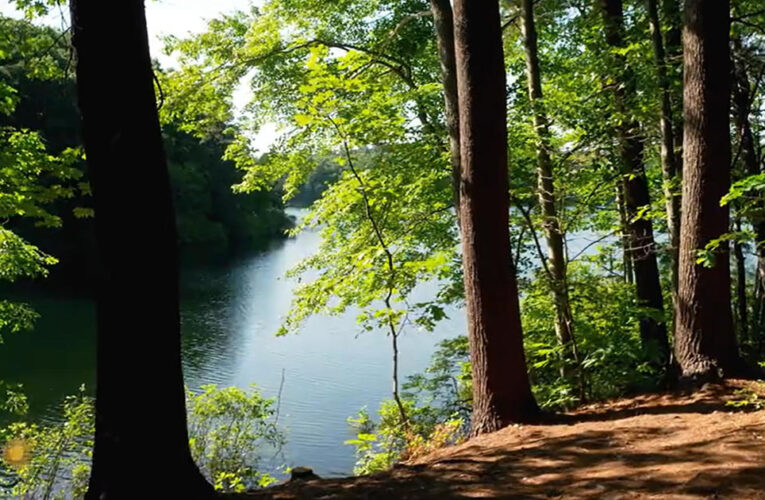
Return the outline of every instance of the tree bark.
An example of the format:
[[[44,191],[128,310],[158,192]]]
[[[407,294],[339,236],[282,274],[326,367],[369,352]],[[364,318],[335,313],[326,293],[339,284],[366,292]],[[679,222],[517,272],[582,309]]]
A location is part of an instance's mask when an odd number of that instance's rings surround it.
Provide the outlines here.
[[[731,291],[728,244],[723,242],[712,266],[708,268],[696,263],[696,251],[728,231],[729,211],[727,206],[720,206],[720,198],[729,191],[731,158],[729,128],[730,71],[729,34],[730,29],[729,0],[686,0],[683,36],[684,62],[684,167],[678,298],[675,329],[675,351],[681,378],[693,381],[727,376],[736,371],[738,358],[731,309]]]
[[[733,97],[734,122],[740,142],[741,158],[746,175],[751,176],[762,172],[757,151],[756,141],[751,127],[750,114],[752,103],[749,75],[743,64],[737,64],[733,63],[735,80],[732,87]],[[761,217],[751,221],[755,233],[756,243],[755,247],[758,255],[757,272],[758,279],[765,283],[765,220]],[[737,36],[733,41],[733,46],[736,53],[742,54],[743,50],[741,41]],[[761,202],[758,208],[765,209]]]
[[[548,268],[550,272],[549,278],[553,295],[556,314],[555,329],[558,340],[566,349],[569,359],[576,362],[576,351],[573,347],[573,324],[567,282],[567,264],[564,251],[564,240],[557,212],[548,118],[544,106],[541,82],[541,73],[538,55],[538,39],[534,16],[533,0],[522,0],[522,30],[524,38],[529,98],[533,114],[533,120],[537,144],[537,193],[543,217],[543,226],[548,254]]]
[[[450,0],[431,0],[430,5],[434,20],[439,57],[441,67],[445,105],[445,116],[449,140],[450,155],[452,172],[452,185],[455,208],[459,222],[460,196],[460,175],[461,170],[459,108],[456,67],[455,54],[453,14]]]
[[[666,51],[667,67],[673,97],[672,101],[676,106],[676,111],[673,115],[674,151],[677,174],[682,179],[683,165],[683,131],[682,108],[682,80],[683,64],[682,41],[682,27],[683,23],[680,5],[682,0],[662,0],[662,12],[666,29],[664,38]]]
[[[181,357],[176,231],[168,175],[156,107],[143,1],[104,2],[95,0],[71,0],[73,44],[77,54],[76,75],[85,149],[96,215],[95,223],[101,270],[97,301],[97,367],[95,448],[87,499],[184,498],[205,498],[213,494],[194,462],[189,451]],[[137,476],[136,467],[161,475],[161,481],[149,483]]]
[[[628,226],[628,218],[627,211],[624,199],[624,188],[623,183],[618,183],[615,187],[616,194],[615,199],[619,213],[622,245],[622,266],[625,283],[631,284],[634,283],[634,274],[629,250],[630,246],[630,238]]]
[[[673,111],[671,86],[658,11],[657,0],[647,0],[648,13],[661,100],[661,116],[660,120],[661,138],[661,158],[665,197],[668,230],[670,238],[671,264],[671,281],[673,305],[676,301],[678,253],[679,245],[680,217],[680,209],[681,199],[677,189],[679,182],[675,152],[675,139],[673,129]]]
[[[736,319],[739,338],[742,342],[746,340],[748,335],[748,314],[747,299],[746,266],[742,243],[737,240],[734,243],[734,254],[736,265]],[[736,228],[739,232],[741,228],[740,221],[736,221]]]
[[[664,309],[652,223],[648,218],[639,215],[641,210],[650,206],[650,197],[643,161],[644,139],[641,134],[639,124],[628,117],[627,97],[635,92],[634,77],[623,56],[617,56],[617,63],[624,69],[616,76],[618,83],[613,90],[616,103],[616,110],[623,118],[618,132],[623,173],[624,202],[626,207],[629,238],[629,254],[633,265],[637,297],[640,304],[661,314]],[[653,316],[643,316],[640,321],[640,330],[641,342],[648,353],[655,353],[654,358],[659,366],[669,361],[669,346],[665,322]],[[601,0],[604,16],[606,38],[608,45],[614,48],[623,48],[625,44],[623,33],[623,13],[622,0]]]
[[[517,286],[510,249],[505,74],[498,1],[456,0],[454,4],[455,46],[459,101],[462,173],[460,186],[463,265],[467,315],[473,379],[473,403],[472,434],[495,431],[511,423],[534,419],[539,411],[530,389],[523,346]]]

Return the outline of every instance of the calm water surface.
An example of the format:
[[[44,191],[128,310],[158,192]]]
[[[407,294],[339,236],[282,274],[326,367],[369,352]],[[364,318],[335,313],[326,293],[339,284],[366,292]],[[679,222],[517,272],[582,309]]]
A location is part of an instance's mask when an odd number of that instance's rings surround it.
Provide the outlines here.
[[[289,308],[294,281],[284,278],[284,273],[297,262],[317,250],[320,236],[315,232],[304,232],[295,238],[276,243],[267,252],[239,260],[224,267],[197,268],[183,271],[181,304],[185,379],[189,387],[196,388],[203,384],[234,385],[245,388],[254,382],[265,396],[277,396],[283,376],[279,423],[286,431],[287,445],[272,464],[309,465],[320,475],[343,475],[351,472],[354,461],[353,448],[342,443],[351,436],[346,419],[365,406],[375,411],[380,401],[390,396],[391,352],[389,338],[381,331],[362,333],[355,323],[355,310],[338,317],[317,316],[308,320],[300,333],[282,337],[273,336]],[[54,418],[56,405],[64,395],[74,393],[82,382],[92,389],[94,382],[94,306],[89,299],[44,298],[33,301],[41,317],[34,331],[9,337],[0,349],[0,379],[22,382],[30,398],[33,416],[41,419]],[[400,369],[403,376],[424,370],[435,347],[440,340],[464,333],[465,321],[460,311],[453,310],[435,333],[428,333],[409,328],[400,339]],[[436,290],[426,285],[417,291],[422,299]]]
[[[282,381],[279,421],[288,439],[281,455],[267,461],[267,467],[309,465],[321,475],[345,475],[351,472],[354,461],[353,448],[342,443],[351,436],[346,419],[365,406],[374,412],[381,400],[390,397],[391,353],[389,338],[381,331],[362,333],[355,322],[356,311],[337,317],[317,316],[309,319],[300,333],[282,337],[273,336],[289,308],[294,281],[284,278],[285,272],[300,260],[316,251],[320,238],[317,232],[305,232],[292,239],[275,243],[268,251],[222,266],[182,270],[181,302],[185,383],[192,389],[205,384],[234,385],[245,388],[255,383],[266,397],[277,396]],[[0,379],[23,383],[30,400],[32,417],[43,420],[56,419],[58,404],[65,395],[74,393],[81,384],[93,389],[95,369],[94,305],[88,298],[35,298],[33,304],[41,316],[34,331],[7,336],[5,345],[0,346]],[[464,313],[452,309],[435,333],[428,333],[409,328],[400,339],[400,367],[402,378],[425,369],[436,344],[441,340],[463,334],[465,330]],[[568,244],[577,251],[597,239],[592,235],[580,234]],[[435,293],[435,286],[426,284],[417,289],[418,301]],[[140,308],[140,296],[134,307]]]

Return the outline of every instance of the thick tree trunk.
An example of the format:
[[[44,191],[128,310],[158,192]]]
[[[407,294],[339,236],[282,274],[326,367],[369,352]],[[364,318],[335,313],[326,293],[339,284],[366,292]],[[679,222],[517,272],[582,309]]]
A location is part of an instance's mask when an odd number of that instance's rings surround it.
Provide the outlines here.
[[[94,0],[71,0],[73,42],[77,55],[77,82],[85,149],[96,214],[95,220],[101,272],[97,303],[97,356],[96,431],[92,473],[86,499],[199,498],[212,495],[212,488],[207,484],[191,458],[188,441],[181,356],[176,232],[168,174],[157,115],[143,1],[106,2]],[[162,480],[147,482],[136,474],[138,464],[142,470],[153,471]]]
[[[627,215],[627,225],[629,236],[629,254],[633,265],[637,297],[642,306],[656,310],[659,313],[663,312],[663,302],[652,223],[648,218],[638,216],[642,209],[650,205],[650,197],[643,162],[644,139],[641,135],[639,124],[627,118],[628,111],[627,97],[633,93],[635,88],[634,76],[623,57],[618,57],[619,64],[623,69],[617,77],[620,84],[613,87],[617,111],[624,118],[618,131],[623,172],[624,199]],[[655,359],[660,366],[669,361],[669,348],[666,327],[663,321],[651,315],[640,319],[640,332],[642,344],[648,352],[656,352]],[[601,0],[604,16],[606,39],[609,45],[614,48],[624,48],[622,0]]]
[[[557,213],[548,119],[544,108],[541,81],[541,73],[538,55],[537,37],[532,0],[522,0],[522,29],[524,37],[529,98],[533,112],[533,119],[537,143],[537,193],[543,217],[543,225],[548,254],[548,268],[551,274],[550,279],[556,313],[555,326],[556,335],[561,345],[566,346],[569,357],[576,363],[576,352],[573,346],[573,323],[569,298],[566,271],[567,264],[564,252],[564,240]]]
[[[673,114],[671,86],[658,11],[657,0],[647,0],[648,12],[661,99],[661,116],[660,120],[661,138],[661,160],[664,185],[668,230],[670,238],[671,264],[671,281],[673,305],[676,301],[678,252],[679,247],[680,213],[681,198],[677,190],[679,185],[677,173],[677,165],[675,153],[675,137],[673,131]]]
[[[727,206],[720,206],[720,198],[729,191],[731,162],[729,127],[730,75],[729,33],[730,29],[729,0],[686,0],[683,36],[684,60],[684,168],[678,298],[675,331],[675,352],[682,378],[693,380],[726,376],[736,371],[738,358],[731,311],[731,295],[728,245],[723,243],[710,269],[697,263],[697,251],[729,230],[729,211]]]
[[[458,93],[455,55],[453,14],[450,0],[431,0],[430,3],[435,25],[437,42],[443,82],[445,106],[445,117],[448,132],[452,172],[452,183],[455,207],[459,222],[461,161],[460,156],[460,134]]]
[[[462,171],[461,182],[461,218],[464,279],[473,381],[473,434],[495,431],[513,422],[527,421],[537,416],[538,408],[530,390],[523,347],[517,286],[510,250],[505,75],[498,1],[456,0],[454,4],[455,41],[459,100]]]

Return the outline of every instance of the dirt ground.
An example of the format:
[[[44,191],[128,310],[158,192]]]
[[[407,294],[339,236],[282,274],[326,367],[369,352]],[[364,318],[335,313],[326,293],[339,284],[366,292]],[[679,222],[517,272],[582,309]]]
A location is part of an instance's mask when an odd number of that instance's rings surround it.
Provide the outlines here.
[[[735,409],[724,404],[731,399],[742,399],[733,392],[741,387],[765,395],[765,384],[733,380],[721,385],[708,385],[693,394],[654,394],[589,406],[559,417],[552,424],[515,426],[473,439],[455,447],[445,448],[414,462],[400,465],[387,472],[365,477],[295,481],[237,497],[242,500],[311,499],[358,499],[362,500],[415,499],[464,499],[471,498],[512,499],[519,498],[677,499],[724,498],[736,499],[765,498],[765,411],[752,408]]]

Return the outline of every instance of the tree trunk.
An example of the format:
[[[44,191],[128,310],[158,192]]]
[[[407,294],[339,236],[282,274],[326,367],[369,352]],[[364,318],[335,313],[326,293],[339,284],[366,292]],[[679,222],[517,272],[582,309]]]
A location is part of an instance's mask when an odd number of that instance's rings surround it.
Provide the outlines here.
[[[473,403],[472,434],[494,431],[514,422],[527,421],[537,416],[538,408],[530,390],[523,347],[517,286],[510,249],[505,74],[498,1],[456,0],[454,4],[455,41],[459,102],[462,171],[460,187],[463,265],[467,315],[473,379]]]
[[[450,0],[431,0],[430,4],[436,30],[436,35],[443,82],[445,106],[445,116],[448,133],[452,173],[452,184],[455,208],[459,222],[460,196],[460,175],[461,170],[459,108],[455,55],[453,14]]]
[[[734,243],[734,255],[736,263],[736,307],[737,313],[736,317],[737,325],[737,330],[739,334],[739,338],[742,342],[746,340],[748,335],[748,320],[746,270],[745,255],[744,257],[743,246],[737,239]],[[736,223],[737,232],[741,230],[741,225],[739,220]]]
[[[628,118],[627,96],[634,94],[635,90],[634,77],[623,56],[617,56],[617,63],[623,69],[617,76],[618,85],[614,86],[614,94],[617,112],[624,117],[618,131],[621,153],[623,175],[624,202],[626,207],[629,238],[629,254],[633,265],[637,297],[640,304],[661,314],[663,310],[663,302],[652,223],[649,219],[639,216],[641,210],[650,205],[650,197],[643,162],[644,139],[641,135],[639,124]],[[659,366],[669,361],[669,347],[665,323],[662,320],[651,316],[644,316],[640,321],[640,334],[642,343],[647,352],[656,353],[654,358]],[[622,0],[601,0],[604,13],[604,20],[607,43],[614,48],[624,48]]]
[[[628,217],[624,197],[624,187],[622,183],[618,183],[615,187],[616,191],[615,199],[619,213],[622,245],[622,265],[625,283],[631,284],[634,283],[634,275],[630,253],[630,239],[628,225]]]
[[[71,9],[79,104],[83,125],[83,137],[96,214],[95,223],[101,270],[97,300],[97,368],[95,449],[87,499],[201,498],[213,493],[195,465],[189,452],[181,358],[176,232],[168,174],[157,115],[143,1],[111,2],[72,0]],[[136,473],[137,467],[162,477],[161,481],[147,482]]]
[[[744,64],[734,64],[734,73],[735,80],[732,87],[733,97],[734,120],[740,143],[740,155],[746,175],[752,176],[762,172],[757,152],[756,141],[751,127],[750,114],[752,101],[749,77]],[[757,278],[765,283],[765,221],[761,214],[755,219],[751,221],[755,234],[756,241],[755,246],[758,255],[757,272]],[[737,37],[732,41],[735,52],[741,54],[743,50],[741,40]],[[765,209],[761,202],[758,208]]]
[[[557,213],[548,119],[544,106],[541,82],[541,73],[538,55],[537,37],[532,0],[522,0],[522,30],[524,37],[529,98],[533,113],[533,119],[537,143],[537,193],[543,217],[543,225],[548,253],[548,264],[556,314],[555,325],[556,336],[561,345],[565,346],[569,358],[576,363],[576,352],[573,346],[573,323],[569,298],[566,271],[567,264],[564,252],[563,236]]]
[[[681,200],[677,190],[679,183],[675,153],[675,139],[673,131],[673,114],[671,86],[658,11],[657,0],[647,0],[648,12],[661,99],[661,116],[660,120],[661,138],[661,160],[664,185],[668,230],[670,238],[671,260],[671,281],[673,305],[676,301],[677,279],[677,260],[679,244],[680,218],[680,208]]]
[[[692,381],[727,376],[735,371],[738,359],[731,309],[729,254],[727,243],[723,242],[712,266],[708,268],[696,263],[697,251],[729,230],[729,211],[727,206],[720,206],[720,198],[728,192],[730,184],[730,147],[729,124],[730,74],[729,33],[730,29],[729,0],[686,0],[683,36],[684,64],[684,167],[678,297],[675,332],[675,351],[681,377]]]
[[[666,29],[664,38],[666,51],[667,65],[666,65],[669,75],[670,86],[673,96],[672,102],[676,105],[676,111],[673,115],[674,152],[677,175],[682,179],[683,165],[683,130],[682,107],[682,80],[683,64],[682,41],[682,15],[680,7],[681,0],[662,0],[662,12]]]

